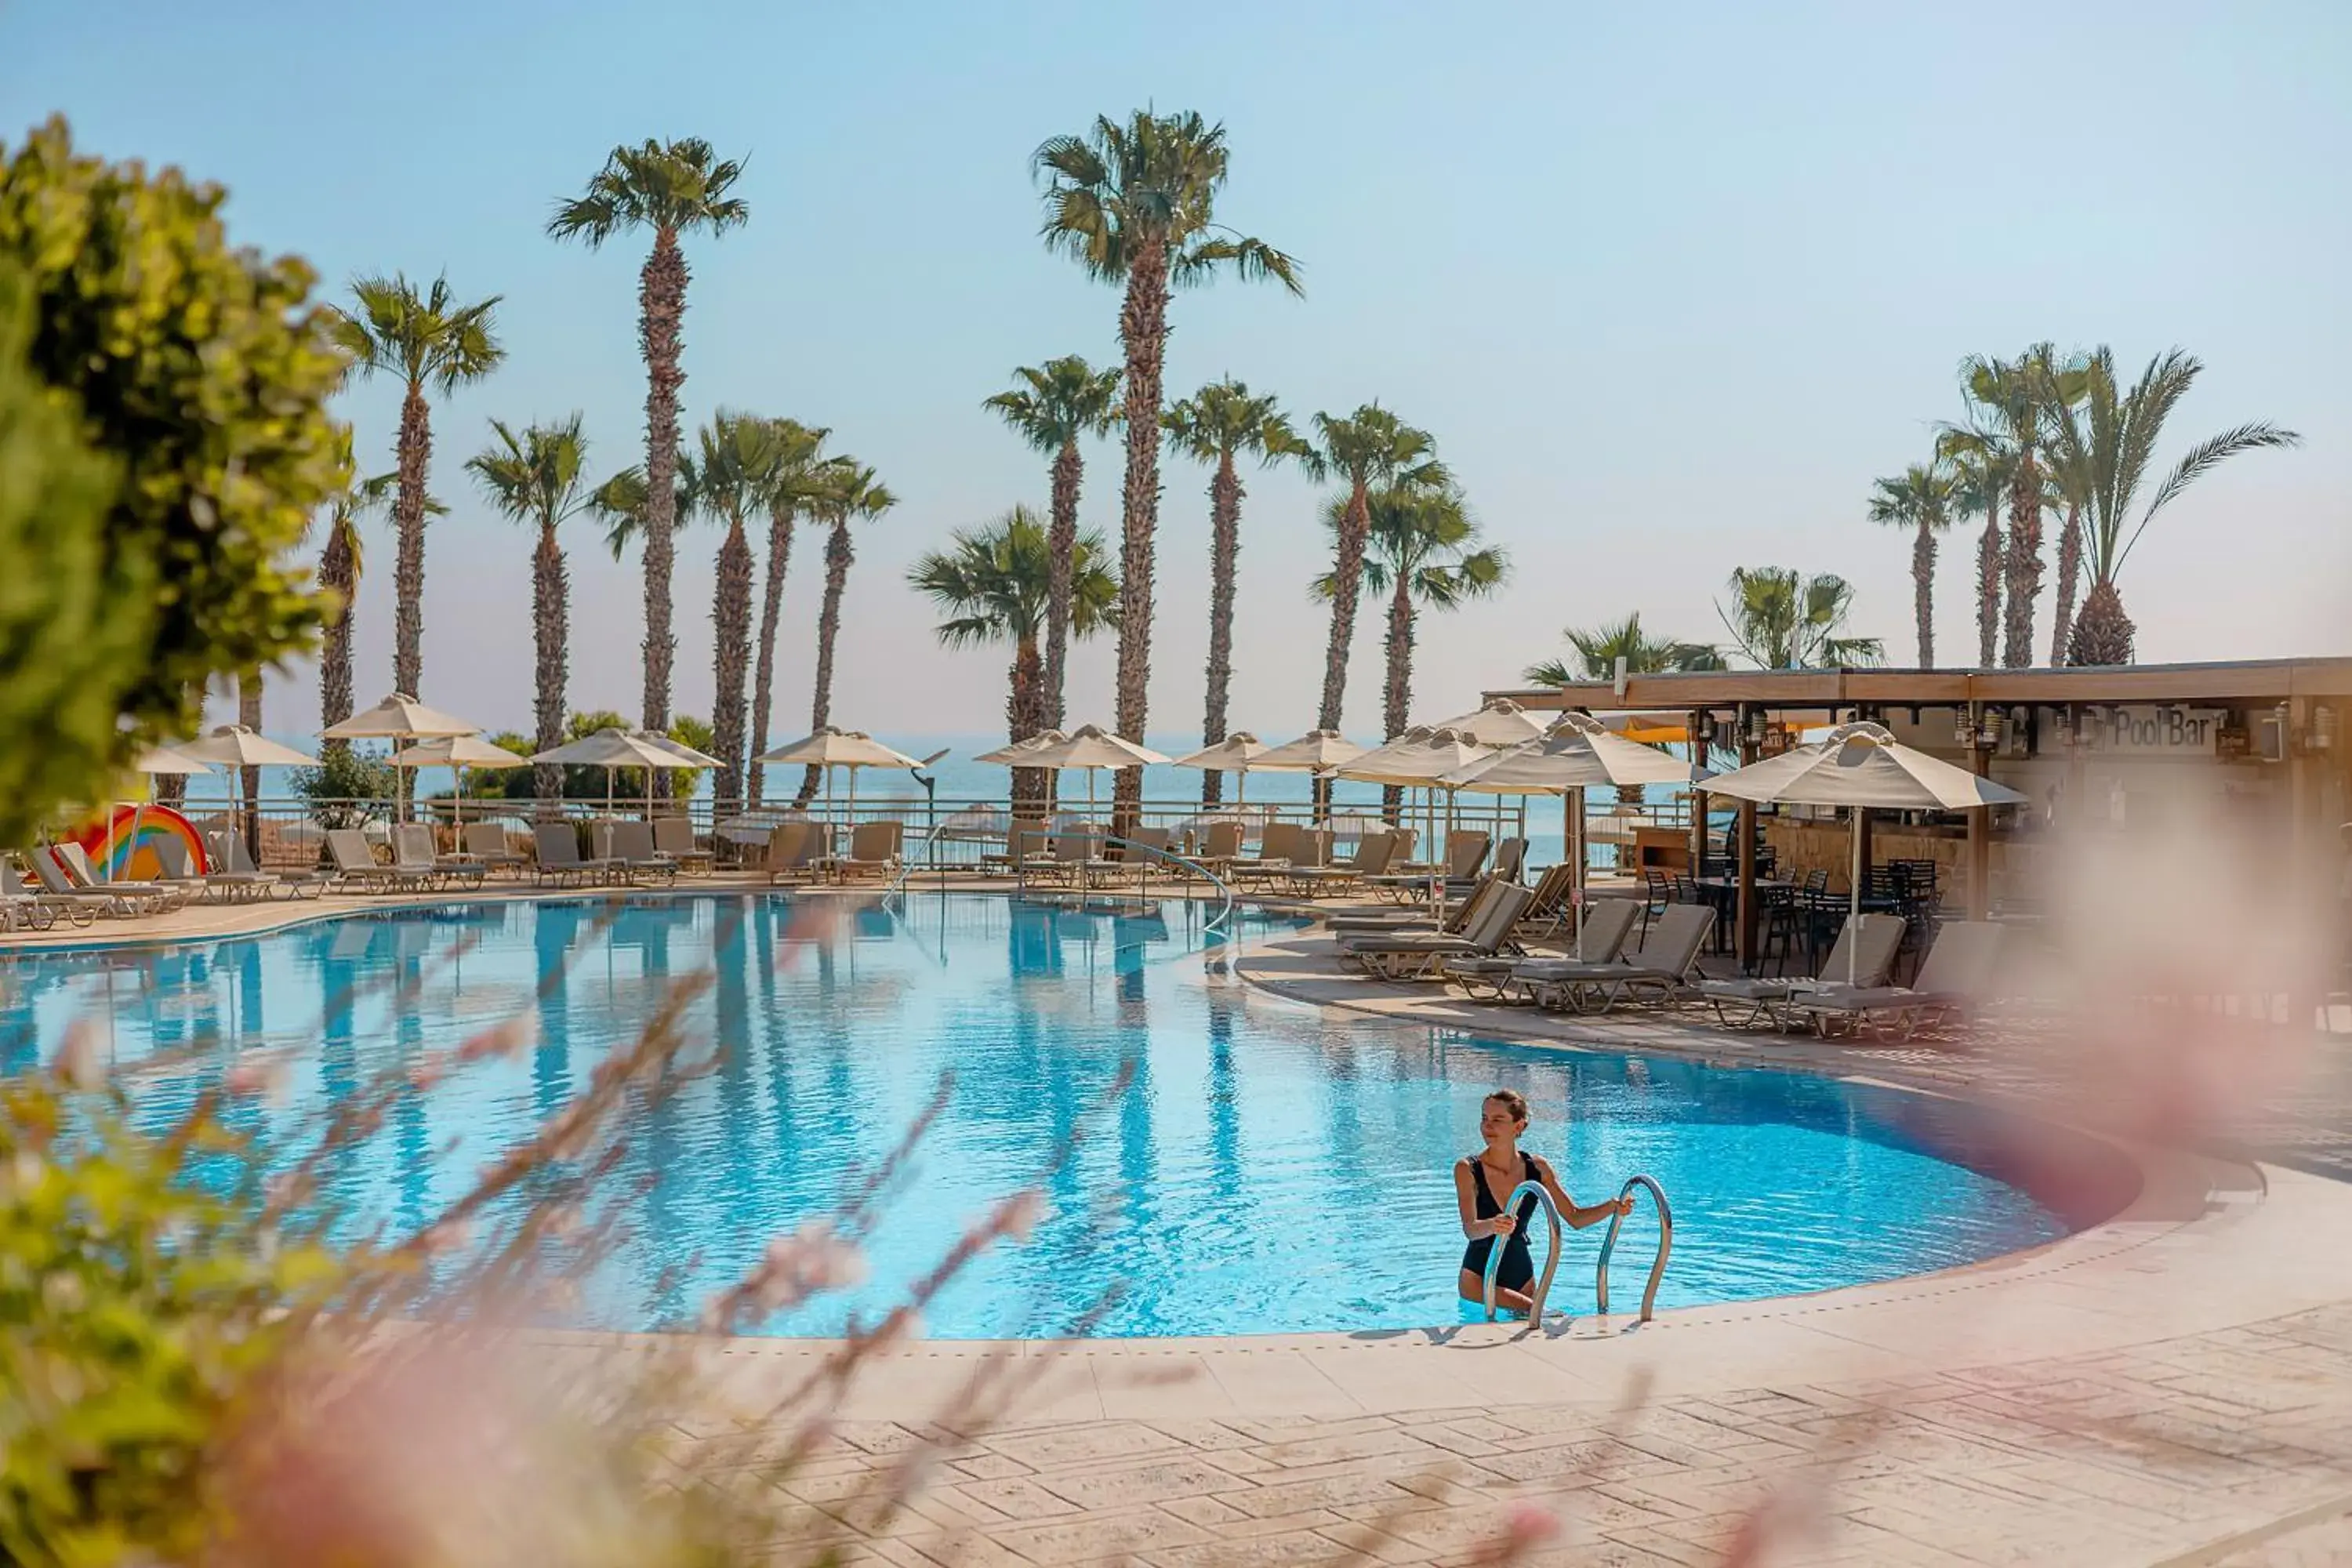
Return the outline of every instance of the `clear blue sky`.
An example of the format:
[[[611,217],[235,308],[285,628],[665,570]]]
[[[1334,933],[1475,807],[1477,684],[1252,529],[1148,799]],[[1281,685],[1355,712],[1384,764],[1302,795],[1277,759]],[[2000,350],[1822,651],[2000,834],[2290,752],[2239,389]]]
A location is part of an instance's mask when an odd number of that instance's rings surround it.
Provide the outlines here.
[[[1500,601],[1427,626],[1416,710],[1438,717],[1558,647],[1558,628],[1639,609],[1657,630],[1706,637],[1722,579],[1739,563],[1840,570],[1860,584],[1862,627],[1910,647],[1906,542],[1862,520],[1870,480],[1924,456],[1965,353],[2109,342],[2129,368],[2177,342],[2208,362],[2174,445],[2259,416],[2302,430],[2304,450],[2251,456],[2210,478],[2151,531],[2124,579],[2146,659],[2343,651],[2352,519],[2352,328],[2345,262],[2352,253],[2352,6],[2310,3],[1440,8],[1424,5],[856,6],[530,0],[375,6],[0,0],[0,138],[58,109],[89,149],[179,164],[228,185],[236,238],[311,258],[332,291],[357,271],[446,272],[462,294],[501,293],[507,368],[436,410],[435,488],[454,508],[429,544],[425,697],[497,726],[529,715],[528,540],[488,514],[459,468],[492,418],[586,413],[600,472],[642,454],[633,244],[593,255],[545,239],[542,221],[620,140],[696,133],[749,159],[750,227],[694,247],[684,396],[690,422],[725,404],[827,424],[904,498],[859,543],[835,714],[892,734],[985,731],[1001,722],[1003,659],[937,649],[903,569],[950,529],[1045,497],[1044,468],[978,407],[1016,365],[1070,352],[1115,360],[1115,295],[1040,248],[1028,155],[1042,138],[1147,102],[1223,120],[1234,152],[1222,216],[1303,258],[1307,297],[1223,285],[1177,300],[1171,392],[1231,372],[1303,415],[1377,398],[1433,431],[1517,574]],[[1236,721],[1286,736],[1311,721],[1325,633],[1304,592],[1325,550],[1309,489],[1279,474],[1252,482],[1245,513]],[[1206,626],[1204,474],[1168,465],[1152,729],[1196,730]],[[635,708],[637,590],[583,531],[576,542],[574,703]],[[681,706],[708,710],[711,532],[686,535],[677,584]],[[803,536],[788,599],[779,729],[800,732],[814,639],[817,539]],[[390,684],[389,541],[378,545],[359,614],[362,697]],[[1938,635],[1948,662],[1974,648],[1967,530],[1946,548]],[[369,386],[347,397],[365,463],[389,468],[394,394]],[[1087,648],[1075,670],[1075,714],[1108,720],[1110,647]],[[1378,729],[1377,625],[1360,638],[1349,720]],[[1086,521],[1114,526],[1117,456],[1093,453]],[[278,721],[316,711],[306,669],[283,681]]]

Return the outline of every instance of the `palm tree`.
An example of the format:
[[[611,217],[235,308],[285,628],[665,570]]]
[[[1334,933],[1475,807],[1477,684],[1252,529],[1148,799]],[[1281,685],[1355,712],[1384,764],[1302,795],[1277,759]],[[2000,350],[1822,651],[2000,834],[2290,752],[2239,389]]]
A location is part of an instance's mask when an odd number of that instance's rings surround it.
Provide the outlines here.
[[[1730,580],[1732,608],[1717,607],[1737,649],[1761,669],[1782,669],[1876,665],[1884,657],[1880,639],[1843,635],[1855,590],[1843,579],[1828,573],[1806,578],[1791,568],[1737,568]]]
[[[2083,574],[2084,516],[2091,505],[2096,484],[2090,440],[2078,410],[2079,400],[2060,403],[2052,412],[2046,458],[2051,488],[2064,513],[2057,560],[2057,583],[2050,660],[2053,668],[2069,663],[2069,648],[2078,591]],[[2084,395],[2090,396],[2094,381],[2100,374],[2095,354],[2084,369]],[[2112,360],[2104,373],[2112,388]]]
[[[1628,615],[1622,622],[1589,628],[1564,627],[1563,635],[1578,656],[1575,667],[1557,658],[1527,668],[1522,676],[1531,683],[1559,687],[1580,681],[1613,679],[1617,660],[1623,658],[1628,673],[1713,670],[1727,668],[1718,648],[1712,646],[1670,638],[1652,638],[1643,631],[1638,612]]]
[[[381,372],[397,374],[405,385],[396,442],[396,491],[393,510],[396,536],[394,689],[415,697],[421,686],[425,531],[431,436],[427,384],[444,395],[489,375],[505,355],[496,338],[495,310],[499,296],[464,306],[455,302],[445,277],[436,279],[423,297],[404,276],[360,278],[351,285],[357,310],[338,315],[334,335],[363,377]]]
[[[775,421],[721,409],[698,434],[699,457],[680,461],[680,490],[690,499],[692,510],[725,525],[726,532],[718,554],[712,617],[714,628],[714,753],[722,763],[715,782],[714,808],[729,814],[740,808],[746,778],[745,722],[746,681],[751,656],[751,600],[753,567],[746,520],[772,498],[784,452]]]
[[[1935,456],[1950,466],[1954,480],[1953,510],[1960,515],[1983,510],[1987,523],[1977,552],[1979,655],[1977,668],[1990,668],[1998,664],[2001,613],[2002,572],[2005,552],[2000,515],[2008,491],[2009,455],[1989,436],[1979,430],[1947,426],[1939,431]]]
[[[2078,665],[2117,665],[2132,662],[2136,629],[2125,611],[2116,583],[2121,567],[2149,521],[2205,472],[2242,451],[2299,446],[2302,437],[2264,421],[2240,426],[2191,446],[2162,481],[2135,523],[2130,522],[2132,509],[2168,416],[2204,368],[2199,360],[2177,347],[2153,358],[2128,393],[2118,390],[2111,352],[2103,347],[2092,356],[2085,375],[2087,497],[2090,589],[2070,634],[2068,662]]]
[[[387,474],[352,483],[331,500],[316,577],[321,588],[336,596],[340,608],[322,632],[320,656],[320,728],[329,729],[352,716],[354,708],[352,653],[357,584],[363,567],[363,542],[359,526],[362,520],[381,508],[393,491],[397,476]],[[350,436],[346,430],[341,437],[348,468]],[[347,742],[329,741],[326,747],[347,749]]]
[[[1444,612],[1495,591],[1508,574],[1507,555],[1498,547],[1476,548],[1480,532],[1457,489],[1421,487],[1384,489],[1369,497],[1370,547],[1361,563],[1361,585],[1390,596],[1385,638],[1384,739],[1402,734],[1409,721],[1416,619],[1422,606]],[[1336,535],[1345,529],[1357,503],[1352,494],[1333,497],[1326,508],[1325,523]],[[1339,592],[1337,564],[1313,585],[1316,597],[1330,600]],[[1402,803],[1402,789],[1391,786],[1384,790],[1384,808],[1392,816]]]
[[[1162,116],[1137,110],[1124,125],[1101,116],[1085,135],[1057,135],[1039,147],[1031,162],[1045,184],[1043,237],[1048,247],[1078,261],[1093,278],[1124,288],[1119,324],[1123,348],[1127,450],[1122,500],[1121,591],[1116,721],[1119,734],[1140,742],[1147,720],[1163,363],[1171,288],[1206,282],[1226,268],[1246,280],[1273,279],[1299,293],[1297,263],[1262,240],[1239,235],[1215,223],[1214,200],[1228,177],[1228,156],[1223,130],[1190,112]],[[1140,800],[1141,774],[1139,769],[1118,773],[1114,791],[1114,821],[1131,822]]]
[[[825,552],[826,577],[820,616],[811,725],[812,732],[829,722],[831,687],[842,600],[855,550],[849,523],[855,519],[873,520],[897,504],[897,497],[878,481],[875,470],[845,455],[825,462],[813,511],[830,527]],[[812,763],[806,769],[794,804],[804,808],[821,785],[823,769]]]
[[[763,500],[769,514],[768,552],[751,699],[751,755],[754,759],[767,752],[772,714],[776,640],[783,589],[796,521],[820,491],[818,454],[831,431],[782,418],[769,421],[776,453]],[[750,763],[748,795],[754,805],[764,801],[764,765],[755,760]]]
[[[646,474],[650,487],[646,515],[643,725],[659,731],[668,725],[675,640],[671,628],[676,502],[673,486],[677,457],[682,321],[690,273],[679,242],[683,235],[699,230],[719,235],[748,221],[748,203],[727,195],[742,171],[740,162],[717,160],[709,142],[689,138],[614,147],[579,198],[559,201],[546,231],[556,239],[580,238],[594,249],[617,234],[650,229],[654,245],[641,270],[639,339],[647,371]]]
[[[1934,668],[1933,582],[1937,548],[1936,534],[1948,526],[1956,483],[1941,459],[1909,466],[1900,477],[1878,479],[1869,504],[1869,518],[1874,522],[1911,530],[1914,535],[1912,559],[1919,668]]]
[[[1318,721],[1318,728],[1340,727],[1354,625],[1370,528],[1370,498],[1375,489],[1443,489],[1451,478],[1434,456],[1435,442],[1428,433],[1404,424],[1376,403],[1363,405],[1345,418],[1320,412],[1314,417],[1319,441],[1305,464],[1318,480],[1339,479],[1349,484],[1346,509],[1339,530],[1329,599],[1332,608],[1324,683]],[[1328,787],[1318,783],[1318,800]]]
[[[588,447],[578,412],[557,424],[530,426],[519,435],[501,421],[491,421],[495,440],[467,465],[501,516],[538,528],[532,560],[532,615],[535,651],[534,751],[548,751],[563,744],[568,677],[568,568],[559,534],[560,526],[593,504],[584,489],[583,470]],[[549,811],[563,793],[561,765],[540,764],[533,769],[533,795]]]
[[[1984,453],[2000,455],[2008,489],[2008,535],[2000,565],[2004,600],[2002,663],[2009,668],[2031,667],[2033,622],[2042,575],[2041,516],[2047,500],[2042,458],[2054,410],[2080,395],[2081,367],[2059,361],[2052,343],[2033,344],[2012,362],[1975,355],[1963,363],[1961,375],[1971,417],[1965,433]]]
[[[1523,677],[1534,683],[1563,687],[1579,680],[1613,679],[1619,658],[1624,659],[1627,674],[1674,671],[1723,670],[1729,668],[1719,648],[1712,645],[1687,642],[1674,638],[1651,638],[1643,629],[1636,611],[1621,622],[1587,628],[1568,627],[1562,632],[1576,655],[1575,666],[1556,658],[1527,668]],[[1615,785],[1620,803],[1638,805],[1645,799],[1644,786],[1638,784]]]
[[[1237,456],[1255,453],[1263,468],[1308,452],[1270,395],[1252,396],[1244,384],[1230,378],[1204,386],[1194,397],[1173,405],[1162,419],[1172,446],[1198,460],[1215,465],[1209,488],[1212,509],[1212,600],[1202,744],[1211,746],[1226,738],[1227,729],[1240,510],[1244,492],[1236,469]],[[1222,772],[1209,770],[1203,775],[1202,803],[1213,806],[1222,799]]]
[[[1087,436],[1106,434],[1118,423],[1120,369],[1094,370],[1083,358],[1071,354],[1013,372],[1021,384],[986,399],[982,406],[993,410],[1033,447],[1052,457],[1049,545],[1055,581],[1049,600],[1045,655],[1045,717],[1048,728],[1063,724],[1071,552],[1076,536],[1083,468],[1078,442]]]
[[[907,581],[952,617],[935,628],[940,642],[951,647],[1001,642],[1013,646],[1006,712],[1009,740],[1024,740],[1047,727],[1045,668],[1039,645],[1050,616],[1055,569],[1049,532],[1027,508],[1016,507],[985,530],[956,531],[950,550],[927,553],[909,569]],[[1090,531],[1074,538],[1066,574],[1070,591],[1068,630],[1081,640],[1118,623],[1120,604],[1117,579],[1107,568],[1103,537]],[[1015,772],[1013,796],[1017,812],[1035,812],[1045,805],[1045,771],[1024,769]]]
[[[590,494],[589,507],[605,526],[604,542],[614,561],[623,561],[629,548],[646,534],[650,506],[644,468],[633,465],[614,474]],[[673,482],[672,517],[684,516],[691,510],[692,498],[682,483]]]

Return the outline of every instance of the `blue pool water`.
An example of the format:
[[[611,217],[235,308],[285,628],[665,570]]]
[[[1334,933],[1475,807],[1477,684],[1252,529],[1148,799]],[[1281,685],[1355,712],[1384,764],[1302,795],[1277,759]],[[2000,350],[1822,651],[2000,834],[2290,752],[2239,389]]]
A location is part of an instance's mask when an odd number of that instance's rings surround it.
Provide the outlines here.
[[[1456,1322],[1460,1237],[1449,1166],[1474,1147],[1480,1099],[1498,1085],[1520,1089],[1536,1111],[1528,1145],[1555,1160],[1572,1194],[1591,1203],[1646,1171],[1672,1194],[1678,1229],[1660,1306],[1717,1302],[1850,1285],[1979,1259],[2063,1235],[2064,1223],[2022,1192],[1975,1169],[1983,1130],[1960,1108],[1798,1075],[1553,1051],[1321,1016],[1234,986],[1213,973],[1202,906],[1170,900],[1153,916],[1086,913],[977,895],[925,895],[825,920],[780,896],[516,904],[356,915],[253,939],[153,951],[110,950],[0,959],[0,1069],[22,1068],[80,1016],[99,1023],[145,1118],[168,1121],[231,1053],[141,1074],[142,1058],[214,1035],[231,1046],[299,1043],[300,1065],[283,1100],[248,1113],[263,1142],[291,1142],[321,1105],[425,1050],[452,1046],[499,1017],[535,1010],[540,1040],[524,1060],[488,1062],[404,1100],[376,1138],[341,1161],[331,1189],[359,1224],[419,1225],[480,1165],[580,1088],[605,1051],[632,1038],[671,979],[715,970],[692,1022],[727,1047],[721,1067],[644,1118],[629,1158],[649,1186],[637,1229],[592,1287],[580,1315],[604,1327],[649,1327],[689,1318],[709,1287],[740,1274],[771,1238],[834,1211],[855,1171],[888,1150],[951,1068],[956,1088],[868,1247],[871,1279],[765,1324],[775,1334],[831,1334],[894,1303],[986,1205],[1071,1155],[1045,1179],[1050,1215],[1027,1245],[991,1253],[934,1301],[925,1325],[937,1337],[1004,1337],[1063,1332],[1115,1283],[1119,1292],[1092,1332],[1157,1335],[1391,1329]],[[1599,1227],[1571,1236],[1553,1304],[1588,1311]],[[1636,1301],[1655,1232],[1643,1206],[1621,1237],[1615,1305]],[[387,972],[425,978],[404,1008],[378,990],[339,1010],[332,1002]]]

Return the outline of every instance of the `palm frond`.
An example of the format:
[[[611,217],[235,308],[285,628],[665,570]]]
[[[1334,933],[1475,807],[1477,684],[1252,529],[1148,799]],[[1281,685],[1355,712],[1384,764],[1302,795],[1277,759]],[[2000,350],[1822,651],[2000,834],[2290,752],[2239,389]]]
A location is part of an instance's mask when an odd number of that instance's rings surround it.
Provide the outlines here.
[[[2118,570],[2151,519],[2197,479],[2228,458],[2246,451],[2297,447],[2303,439],[2299,434],[2263,421],[2239,426],[2195,445],[2185,454],[2159,487],[2130,538],[2114,562],[2110,574]]]

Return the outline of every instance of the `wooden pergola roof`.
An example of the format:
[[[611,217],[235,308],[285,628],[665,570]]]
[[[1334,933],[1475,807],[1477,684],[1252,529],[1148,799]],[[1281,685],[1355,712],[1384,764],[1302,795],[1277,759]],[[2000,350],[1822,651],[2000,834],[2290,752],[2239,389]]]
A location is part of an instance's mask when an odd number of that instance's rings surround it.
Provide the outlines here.
[[[2296,700],[2352,700],[2352,657],[2116,667],[2007,669],[1927,669],[1849,668],[1628,674],[1622,689],[1608,679],[1563,686],[1489,689],[1486,698],[1507,697],[1529,709],[1711,710],[1753,706],[1771,710],[1825,710],[1859,706],[1886,708],[2015,705],[2197,703],[2216,706],[2259,706]]]

